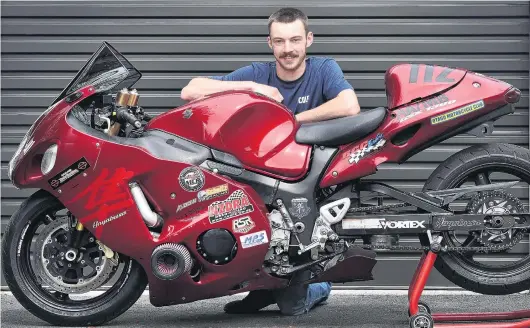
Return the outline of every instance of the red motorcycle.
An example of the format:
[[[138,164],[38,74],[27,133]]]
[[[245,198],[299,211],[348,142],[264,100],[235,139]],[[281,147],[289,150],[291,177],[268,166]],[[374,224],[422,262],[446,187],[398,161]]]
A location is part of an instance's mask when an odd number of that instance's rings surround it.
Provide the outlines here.
[[[396,245],[396,235],[418,235],[423,245],[418,250],[440,252],[435,267],[454,284],[482,294],[508,294],[530,289],[530,257],[514,256],[519,243],[528,233],[530,214],[521,200],[530,181],[530,150],[509,144],[485,144],[463,149],[441,163],[427,180],[421,192],[407,192],[369,179],[381,163],[402,163],[414,155],[457,134],[491,135],[496,120],[513,112],[521,92],[507,83],[463,69],[405,63],[391,67],[385,74],[388,106],[369,110],[352,117],[299,125],[286,107],[263,95],[244,91],[220,92],[151,118],[138,103],[139,94],[130,88],[141,78],[141,73],[108,43],[103,43],[70,83],[28,131],[9,164],[9,178],[17,188],[39,188],[13,214],[2,241],[2,266],[7,284],[19,302],[33,314],[54,325],[98,325],[115,318],[135,303],[149,282],[150,302],[155,306],[166,306],[260,289],[282,288],[290,284],[328,281],[336,283],[371,280],[377,249],[398,250],[414,248]],[[489,261],[491,254],[506,252],[506,261]],[[310,280],[302,280],[299,272],[312,271]]]

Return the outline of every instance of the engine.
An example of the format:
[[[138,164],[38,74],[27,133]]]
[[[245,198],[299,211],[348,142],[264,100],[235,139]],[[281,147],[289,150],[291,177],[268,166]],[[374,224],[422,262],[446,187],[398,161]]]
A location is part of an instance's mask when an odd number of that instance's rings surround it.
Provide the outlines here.
[[[322,206],[320,209],[320,214],[313,227],[306,227],[302,222],[293,223],[289,213],[281,201],[278,202],[279,210],[273,210],[268,215],[272,233],[268,252],[265,259],[270,265],[271,272],[280,275],[286,275],[299,269],[306,265],[293,266],[291,262],[292,256],[290,250],[295,249],[298,256],[310,251],[310,258],[316,265],[317,261],[321,267],[328,269],[335,265],[338,254],[344,251],[348,246],[343,240],[339,240],[338,236],[330,226],[340,221],[345,216],[350,204],[350,198],[344,198]],[[298,238],[298,234],[304,231],[307,228],[312,229],[312,235],[311,244],[307,245],[303,245]],[[297,244],[292,245],[291,238],[293,237]]]

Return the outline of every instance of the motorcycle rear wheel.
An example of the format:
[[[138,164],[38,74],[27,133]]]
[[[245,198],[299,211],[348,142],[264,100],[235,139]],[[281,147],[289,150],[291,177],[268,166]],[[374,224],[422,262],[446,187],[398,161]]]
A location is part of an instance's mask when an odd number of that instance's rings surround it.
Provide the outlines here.
[[[474,146],[463,150],[453,155],[435,169],[427,181],[423,189],[424,192],[429,191],[457,188],[468,181],[473,181],[477,184],[491,183],[490,178],[492,171],[517,177],[526,185],[530,184],[530,150],[510,144],[488,144]],[[470,258],[470,254],[457,252],[439,253],[434,267],[446,278],[455,284],[467,290],[483,294],[496,295],[508,295],[530,289],[530,255],[525,256],[514,264],[502,265],[498,266],[482,264]],[[449,233],[444,233],[442,245],[457,246],[484,246],[482,245],[469,244],[473,238],[469,237],[463,242],[468,244],[457,245]],[[429,240],[426,234],[419,235],[421,245],[429,246]],[[526,240],[529,233],[524,232]]]
[[[95,256],[95,263],[90,263],[94,268],[90,278],[98,285],[107,285],[108,289],[88,293],[86,285],[90,280],[81,273],[92,270],[86,264],[88,257],[84,257],[69,263],[59,259],[55,251],[39,258],[41,251],[34,246],[40,238],[46,238],[48,245],[59,245],[66,234],[64,230],[65,225],[58,224],[59,217],[58,212],[65,211],[64,207],[55,197],[41,189],[25,200],[11,218],[2,240],[2,270],[10,290],[22,306],[35,316],[51,324],[61,326],[91,326],[100,325],[117,317],[131,307],[143,293],[147,284],[147,278],[143,268],[135,261],[120,254],[120,263],[107,272],[106,276],[99,276],[107,262],[101,257]],[[65,273],[62,275],[43,277],[51,271],[43,271],[43,268],[52,268]],[[70,266],[80,266],[78,273],[82,274],[77,277]],[[94,249],[95,238],[90,235],[91,244]],[[49,232],[57,233],[48,239]],[[42,262],[48,263],[43,266],[37,267]],[[85,247],[84,254],[89,255],[88,251]],[[50,284],[57,283],[55,289]],[[83,266],[79,264],[83,258]],[[72,278],[78,282],[72,283]],[[64,291],[71,290],[70,294]],[[78,287],[79,293],[75,292]]]

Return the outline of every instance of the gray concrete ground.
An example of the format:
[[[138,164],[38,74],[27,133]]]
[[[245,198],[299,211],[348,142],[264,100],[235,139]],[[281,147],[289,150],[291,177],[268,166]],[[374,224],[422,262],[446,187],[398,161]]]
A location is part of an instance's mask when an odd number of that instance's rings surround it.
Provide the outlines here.
[[[305,327],[309,328],[336,327],[373,328],[408,327],[406,296],[405,292],[377,291],[358,291],[338,290],[333,292],[327,303],[318,307],[306,315],[298,317],[282,317],[275,305],[269,307],[255,315],[228,315],[223,312],[223,305],[229,301],[242,298],[244,294],[208,300],[177,306],[158,308],[151,306],[147,294],[143,295],[137,303],[124,314],[106,325],[110,327],[169,327],[173,328],[210,327],[220,328],[255,327]],[[529,293],[506,296],[487,296],[464,293],[432,291],[423,297],[436,312],[477,311],[506,311],[530,308],[530,297]],[[49,327],[51,326],[27,312],[9,292],[1,292],[1,326],[6,328],[17,327]]]

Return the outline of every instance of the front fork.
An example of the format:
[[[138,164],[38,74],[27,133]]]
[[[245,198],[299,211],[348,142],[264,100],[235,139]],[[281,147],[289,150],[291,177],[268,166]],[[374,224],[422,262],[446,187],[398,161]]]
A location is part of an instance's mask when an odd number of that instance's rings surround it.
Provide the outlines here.
[[[66,253],[66,257],[72,260],[76,258],[79,252],[80,247],[83,242],[83,239],[87,238],[89,233],[84,227],[82,223],[78,221],[69,213],[68,214],[69,219],[70,235],[68,241],[69,250]],[[99,245],[100,250],[104,252],[105,256],[110,260],[116,265],[118,261],[118,254],[113,251],[108,247],[99,241],[94,238],[95,242]]]

